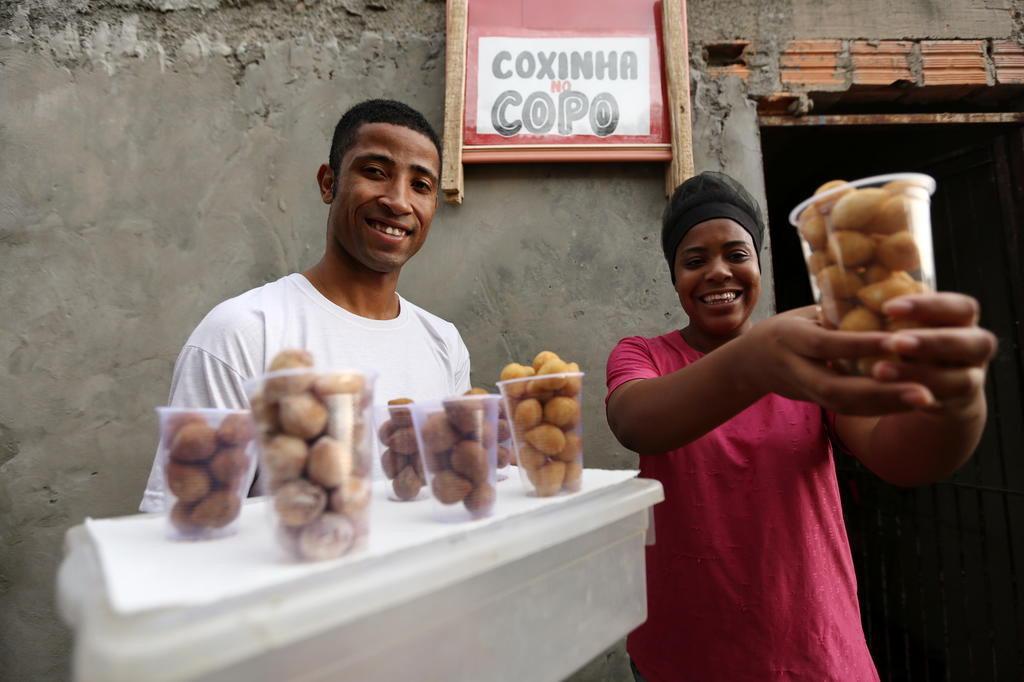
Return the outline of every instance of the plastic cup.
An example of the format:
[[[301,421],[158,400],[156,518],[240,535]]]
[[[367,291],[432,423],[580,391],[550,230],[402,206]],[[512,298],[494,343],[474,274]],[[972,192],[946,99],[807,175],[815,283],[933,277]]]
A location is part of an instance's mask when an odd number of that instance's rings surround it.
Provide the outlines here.
[[[434,517],[442,521],[461,521],[488,516],[493,513],[496,500],[497,425],[500,397],[496,395],[468,395],[412,405],[415,430],[431,495],[434,501],[433,510]]]
[[[497,478],[499,482],[507,479],[512,466],[515,462],[514,445],[512,438],[510,422],[508,418],[504,399],[499,404],[499,409],[497,425],[498,442],[497,455]]]
[[[412,501],[426,499],[428,495],[421,457],[413,423],[411,404],[385,406],[377,408],[380,426],[377,431],[381,451],[380,458],[381,468],[385,477],[388,481],[388,499],[395,501]]]
[[[523,486],[530,493],[542,497],[552,496],[564,491],[573,493],[581,489],[583,468],[583,448],[581,402],[583,372],[572,372],[534,376],[497,382],[510,418],[515,455]]]
[[[870,177],[846,183],[835,181],[822,186],[817,193],[800,204],[789,215],[790,222],[799,232],[812,289],[822,325],[828,328],[849,331],[895,331],[912,327],[906,321],[888,318],[881,310],[885,302],[898,296],[935,290],[935,278],[930,215],[930,196],[935,192],[936,180],[924,174],[899,173]],[[839,361],[838,368],[847,373],[868,376],[879,357]]]
[[[224,537],[237,533],[239,514],[253,477],[256,462],[254,442],[256,430],[249,410],[157,407],[160,435],[159,457],[164,473],[165,497],[168,537],[179,540],[203,540]]]
[[[338,558],[364,545],[370,526],[369,517],[372,494],[372,399],[375,376],[371,371],[299,368],[271,372],[248,382],[246,387],[260,434],[260,478],[264,492],[271,496],[270,507],[276,536],[282,548],[293,558],[310,561]]]

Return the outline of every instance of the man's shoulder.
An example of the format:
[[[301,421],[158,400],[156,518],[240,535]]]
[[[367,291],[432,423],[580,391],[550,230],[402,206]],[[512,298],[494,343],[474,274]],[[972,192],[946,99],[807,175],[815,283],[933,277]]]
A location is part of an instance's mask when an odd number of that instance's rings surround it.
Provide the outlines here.
[[[249,290],[219,303],[211,309],[195,329],[189,339],[188,345],[205,348],[223,343],[224,339],[261,335],[267,321],[267,316],[281,307],[289,291],[288,276]]]
[[[461,343],[461,336],[454,324],[402,297],[401,299],[402,305],[407,307],[411,315],[417,322],[431,333],[442,338],[447,342],[456,342]]]

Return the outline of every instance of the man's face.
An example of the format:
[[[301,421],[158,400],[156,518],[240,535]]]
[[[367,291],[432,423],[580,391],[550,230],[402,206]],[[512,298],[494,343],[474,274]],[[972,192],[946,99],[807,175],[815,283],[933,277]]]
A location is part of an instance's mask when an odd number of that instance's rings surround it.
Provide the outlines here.
[[[357,130],[355,143],[342,157],[333,197],[321,178],[321,192],[331,200],[329,223],[332,238],[353,258],[369,270],[385,274],[398,270],[419,250],[425,241],[436,209],[440,159],[434,144],[425,135],[405,127],[386,123],[367,123]]]

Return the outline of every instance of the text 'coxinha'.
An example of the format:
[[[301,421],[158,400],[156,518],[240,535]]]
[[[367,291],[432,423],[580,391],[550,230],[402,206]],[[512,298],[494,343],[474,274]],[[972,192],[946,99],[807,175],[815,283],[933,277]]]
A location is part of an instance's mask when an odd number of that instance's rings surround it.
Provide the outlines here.
[[[494,101],[491,112],[492,126],[502,136],[513,136],[524,130],[531,134],[548,134],[557,128],[558,135],[573,135],[577,123],[589,124],[589,133],[602,137],[613,134],[620,121],[619,104],[611,93],[601,92],[591,97],[572,88],[571,81],[593,81],[638,80],[638,58],[636,51],[521,51],[515,54],[504,49],[495,55],[491,65],[493,77],[502,80],[514,78],[551,81],[550,93],[539,90],[526,95],[515,89],[504,90]]]

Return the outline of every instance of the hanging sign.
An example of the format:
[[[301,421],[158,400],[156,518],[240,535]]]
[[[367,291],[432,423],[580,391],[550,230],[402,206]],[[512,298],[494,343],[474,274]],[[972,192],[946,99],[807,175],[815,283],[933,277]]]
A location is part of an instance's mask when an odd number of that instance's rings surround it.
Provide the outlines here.
[[[650,94],[651,42],[648,37],[574,37],[570,38],[502,37],[479,37],[477,52],[477,90],[474,129],[467,131],[470,137],[496,135],[509,138],[560,138],[632,138],[649,136],[651,131],[651,98]]]
[[[463,162],[468,163],[543,160],[634,160],[663,161],[671,158],[671,139],[662,74],[660,4],[652,0],[468,0],[464,64]]]
[[[685,0],[447,0],[446,73],[443,190],[449,203],[461,203],[463,195],[463,164],[535,161],[672,161],[675,166],[689,153],[689,103],[685,17]]]

